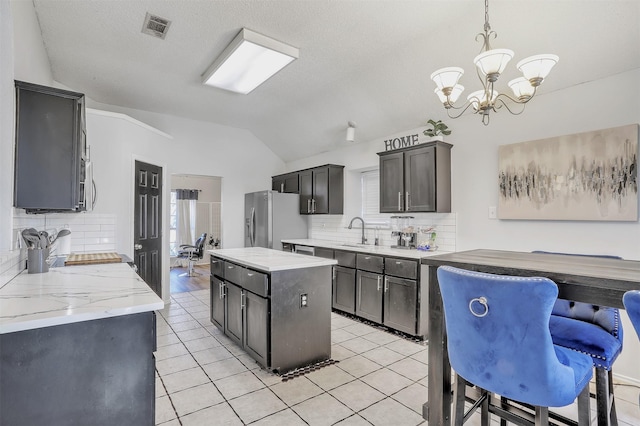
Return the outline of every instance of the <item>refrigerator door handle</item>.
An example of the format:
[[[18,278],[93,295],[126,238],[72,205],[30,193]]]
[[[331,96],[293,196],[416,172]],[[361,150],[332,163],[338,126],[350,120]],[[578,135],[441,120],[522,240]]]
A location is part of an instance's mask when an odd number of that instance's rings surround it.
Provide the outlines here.
[[[251,211],[250,224],[249,235],[251,246],[252,247],[256,246],[255,245],[255,207],[252,207]]]

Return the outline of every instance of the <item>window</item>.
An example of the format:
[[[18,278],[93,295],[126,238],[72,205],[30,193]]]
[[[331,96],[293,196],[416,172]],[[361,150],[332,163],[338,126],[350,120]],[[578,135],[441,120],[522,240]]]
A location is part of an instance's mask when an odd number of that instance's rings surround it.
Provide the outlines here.
[[[362,190],[361,215],[366,223],[369,225],[378,225],[383,227],[388,226],[388,221],[387,216],[379,213],[379,197],[380,193],[379,186],[379,170],[361,172],[361,186]]]
[[[177,209],[176,192],[171,190],[170,203],[169,230],[169,238],[170,252],[170,256],[176,256],[178,251],[177,242]]]

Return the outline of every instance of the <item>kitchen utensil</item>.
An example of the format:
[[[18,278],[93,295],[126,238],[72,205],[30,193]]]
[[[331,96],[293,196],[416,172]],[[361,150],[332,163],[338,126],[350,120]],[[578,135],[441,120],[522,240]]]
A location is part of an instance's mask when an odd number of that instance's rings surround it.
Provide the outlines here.
[[[49,243],[48,234],[46,231],[40,231],[39,234],[40,244],[40,248],[44,249],[49,247]]]
[[[53,238],[51,241],[51,245],[52,244],[59,238],[70,234],[71,232],[70,230],[66,229],[61,229]]]
[[[22,235],[25,240],[29,244],[30,248],[40,248],[40,240],[39,236],[38,231],[33,228],[28,228],[22,231]]]

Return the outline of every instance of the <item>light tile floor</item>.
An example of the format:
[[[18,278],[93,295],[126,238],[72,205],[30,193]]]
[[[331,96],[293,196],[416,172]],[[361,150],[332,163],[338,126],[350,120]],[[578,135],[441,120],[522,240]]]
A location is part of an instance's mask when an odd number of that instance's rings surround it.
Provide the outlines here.
[[[336,314],[332,314],[332,358],[340,362],[286,382],[263,369],[239,347],[223,335],[209,320],[209,290],[173,294],[169,305],[159,312],[157,319],[158,348],[156,354],[156,424],[165,426],[250,425],[391,425],[395,426],[426,424],[420,414],[427,395],[427,345],[405,340],[395,335]],[[621,426],[640,425],[637,388],[617,384],[616,389],[618,418]],[[564,416],[575,417],[575,406],[570,406],[559,410]],[[480,425],[477,414],[467,424]],[[499,424],[498,419],[492,419],[492,424]]]

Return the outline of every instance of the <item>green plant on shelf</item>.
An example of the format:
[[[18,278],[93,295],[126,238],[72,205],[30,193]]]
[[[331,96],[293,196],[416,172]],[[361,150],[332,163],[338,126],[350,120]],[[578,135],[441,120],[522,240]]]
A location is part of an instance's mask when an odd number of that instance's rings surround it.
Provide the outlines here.
[[[423,132],[425,136],[434,137],[441,135],[447,136],[451,134],[451,130],[449,130],[447,125],[440,120],[436,121],[429,119],[427,123],[433,127],[428,129]]]

